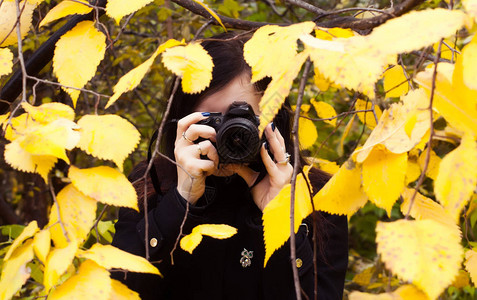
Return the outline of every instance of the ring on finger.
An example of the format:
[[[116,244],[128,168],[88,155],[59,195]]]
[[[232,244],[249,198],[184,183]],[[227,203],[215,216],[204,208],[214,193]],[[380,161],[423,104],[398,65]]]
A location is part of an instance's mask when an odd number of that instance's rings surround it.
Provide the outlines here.
[[[186,135],[186,131],[185,131],[182,133],[182,137],[187,141],[193,143],[193,141],[189,139]]]
[[[200,155],[202,155],[202,149],[200,145],[201,144],[195,144],[197,147],[197,149]]]
[[[291,155],[287,152],[285,152],[285,159],[281,161],[278,161],[277,164],[283,165],[287,165],[290,161],[290,159]]]

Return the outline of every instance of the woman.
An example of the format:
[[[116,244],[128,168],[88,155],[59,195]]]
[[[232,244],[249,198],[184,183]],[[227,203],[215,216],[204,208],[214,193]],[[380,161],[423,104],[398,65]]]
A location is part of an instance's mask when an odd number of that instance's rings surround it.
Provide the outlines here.
[[[155,160],[157,175],[156,193],[150,178],[146,181],[134,181],[141,209],[145,183],[148,185],[148,231],[149,243],[145,245],[144,239],[146,227],[144,213],[125,208],[120,209],[113,245],[134,254],[145,256],[145,247],[149,248],[150,261],[158,267],[165,278],[153,275],[117,272],[113,275],[124,282],[144,299],[295,299],[295,294],[288,242],[273,254],[265,268],[263,268],[264,248],[261,218],[263,209],[291,179],[293,169],[289,162],[288,152],[292,152],[289,112],[283,107],[272,123],[266,126],[265,133],[268,148],[261,145],[258,163],[244,164],[222,164],[215,147],[216,129],[200,123],[209,118],[211,112],[225,113],[234,102],[251,107],[255,114],[259,114],[259,102],[268,82],[264,80],[255,84],[250,84],[251,70],[243,58],[243,45],[247,38],[232,34],[223,34],[212,39],[201,41],[202,45],[212,57],[214,63],[213,78],[209,87],[201,94],[185,94],[179,89],[175,95],[167,124],[177,124],[176,128],[167,131],[162,142],[163,150],[177,165],[162,158]],[[312,226],[312,217],[307,218],[296,235],[297,263],[302,289],[309,299],[313,299],[316,284],[318,299],[341,299],[347,265],[347,217],[332,216],[322,213],[316,213],[317,226]],[[189,234],[193,228],[200,224],[227,224],[238,229],[238,233],[228,239],[222,240],[205,237],[194,251],[192,255],[175,246],[180,233]],[[310,180],[315,192],[322,187],[328,178],[326,174],[313,168],[310,174]],[[317,279],[315,284],[313,263],[313,235],[311,231],[315,227],[317,235]],[[132,181],[140,179],[144,174],[147,162],[143,162],[129,175]]]

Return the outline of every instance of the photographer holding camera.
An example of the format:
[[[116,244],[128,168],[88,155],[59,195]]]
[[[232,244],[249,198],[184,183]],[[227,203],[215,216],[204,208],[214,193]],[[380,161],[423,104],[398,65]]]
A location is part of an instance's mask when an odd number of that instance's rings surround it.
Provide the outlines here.
[[[167,123],[168,127],[161,142],[162,152],[177,163],[175,164],[163,158],[157,158],[146,182],[141,179],[146,171],[147,160],[138,165],[129,176],[138,194],[139,209],[143,209],[144,196],[148,199],[148,244],[144,242],[146,227],[144,213],[125,208],[120,209],[113,245],[134,254],[144,256],[148,247],[150,259],[165,277],[146,274],[116,272],[112,276],[124,282],[144,299],[295,299],[294,287],[288,242],[274,253],[264,269],[263,265],[265,250],[261,217],[263,209],[291,179],[293,168],[290,163],[292,144],[288,102],[283,106],[272,123],[267,125],[261,140],[258,133],[259,101],[269,81],[263,80],[254,84],[250,83],[251,71],[243,57],[243,46],[248,37],[227,33],[200,42],[214,60],[213,77],[209,87],[199,94],[186,94],[179,88],[175,94]],[[342,299],[348,257],[347,222],[346,216],[334,216],[317,211],[314,216],[305,219],[296,236],[297,264],[302,291],[310,299],[314,299],[315,288],[319,299]],[[205,237],[191,255],[175,246],[180,234],[189,234],[194,227],[201,224],[226,224],[237,228],[237,234],[226,240]],[[330,177],[314,167],[308,175],[315,194]],[[300,158],[302,168],[305,159]],[[146,184],[148,193],[144,195]]]

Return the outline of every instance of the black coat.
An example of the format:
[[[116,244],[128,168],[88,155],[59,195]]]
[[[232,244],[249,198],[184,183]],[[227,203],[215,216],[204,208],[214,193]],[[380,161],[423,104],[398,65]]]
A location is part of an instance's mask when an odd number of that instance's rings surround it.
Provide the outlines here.
[[[182,250],[178,244],[173,253],[173,265],[171,265],[171,252],[177,239],[186,210],[186,201],[180,196],[175,188],[148,202],[148,239],[157,239],[157,244],[148,242],[150,259],[165,277],[147,274],[114,272],[113,277],[122,281],[132,289],[140,293],[141,299],[205,299],[209,300],[222,299],[295,299],[295,294],[290,259],[289,242],[274,253],[268,262],[267,267],[263,268],[264,253],[263,230],[261,223],[261,212],[254,203],[246,183],[238,175],[227,178],[208,177],[206,192],[195,206],[190,206],[183,228],[183,234],[189,234],[197,224],[227,224],[238,229],[237,234],[228,239],[221,240],[205,236],[192,255]],[[317,247],[317,283],[318,299],[342,299],[344,281],[348,259],[348,243],[347,220],[346,216],[333,216],[321,212],[321,252]],[[113,242],[114,246],[136,255],[145,256],[145,222],[143,214],[127,208],[121,208]],[[307,234],[307,227],[311,230],[312,226],[301,225],[296,237],[297,256],[303,263],[298,270],[302,289],[310,299],[314,299],[313,246],[311,233]],[[250,267],[243,267],[240,262],[243,249],[254,252]]]

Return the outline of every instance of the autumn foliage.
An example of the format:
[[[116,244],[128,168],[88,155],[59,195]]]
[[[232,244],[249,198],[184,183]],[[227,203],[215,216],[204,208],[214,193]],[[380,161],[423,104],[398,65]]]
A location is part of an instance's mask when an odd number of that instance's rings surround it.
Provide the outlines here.
[[[386,276],[376,279],[376,265],[354,271],[349,299],[436,299],[455,284],[456,278],[469,275],[474,285],[477,279],[477,253],[467,235],[468,217],[475,215],[477,174],[477,0],[468,0],[453,9],[429,7],[393,18],[364,35],[350,29],[318,27],[313,21],[297,22],[288,26],[269,25],[258,28],[244,47],[244,58],[252,68],[252,83],[269,76],[271,81],[260,102],[260,131],[270,122],[285,100],[304,96],[304,103],[296,102],[293,109],[301,116],[296,134],[310,163],[334,175],[318,193],[309,194],[307,182],[309,166],[264,209],[263,220],[266,250],[265,267],[270,256],[290,238],[290,227],[297,231],[303,219],[315,210],[352,217],[371,206],[385,214],[375,227],[376,250]],[[153,66],[160,64],[182,79],[182,89],[188,93],[198,93],[209,86],[213,64],[207,52],[194,40],[163,39],[153,52],[115,81],[107,101],[96,103],[95,111],[79,115],[75,111],[94,76],[112,44],[97,20],[80,22],[60,38],[55,47],[51,72],[71,99],[70,105],[54,101],[49,102],[24,95],[0,120],[5,141],[4,159],[9,166],[19,171],[39,174],[51,188],[53,200],[47,225],[40,229],[36,221],[30,222],[14,240],[10,240],[2,252],[0,299],[9,299],[21,293],[30,293],[52,299],[79,297],[110,299],[117,297],[138,298],[137,294],[109,276],[108,270],[119,269],[160,275],[159,270],[146,260],[107,245],[87,241],[93,231],[98,236],[98,223],[103,215],[96,209],[105,205],[138,209],[135,190],[124,174],[124,162],[140,143],[141,135],[130,120],[110,109],[124,101],[123,96],[141,86]],[[1,4],[0,38],[0,77],[12,74],[14,58],[11,45],[18,45],[28,32],[33,11],[41,1],[22,1],[3,0]],[[220,239],[235,235],[236,228],[219,224],[202,224],[180,239],[180,248],[192,253],[205,235]],[[89,14],[94,8],[86,2],[65,0],[49,10],[39,25],[46,26],[59,19],[75,14]],[[151,1],[133,1],[109,0],[105,8],[106,14],[119,26],[126,16],[152,5]],[[101,163],[93,167],[71,161],[71,151],[80,152]],[[32,262],[41,276],[35,276],[36,288],[25,288],[25,284],[32,275]],[[404,55],[416,51],[429,60],[419,64]],[[59,160],[70,166],[64,175],[53,171]],[[329,128],[333,136],[329,146],[318,128]],[[61,190],[53,191],[52,177],[60,178],[65,184]],[[356,286],[369,288],[374,283],[380,295],[362,292]],[[17,9],[22,6],[19,38],[16,34]],[[206,4],[196,0],[220,23],[220,17]],[[346,101],[346,110],[339,96],[352,91],[354,96]],[[300,79],[307,83],[305,90],[295,90]],[[291,201],[294,205],[294,224],[290,226]],[[312,69],[314,75],[306,74],[306,69]]]

